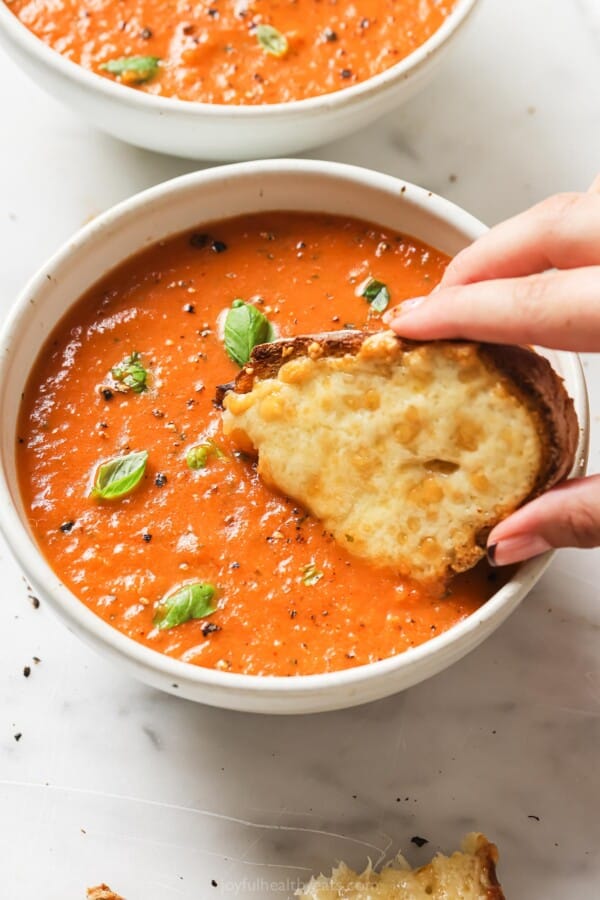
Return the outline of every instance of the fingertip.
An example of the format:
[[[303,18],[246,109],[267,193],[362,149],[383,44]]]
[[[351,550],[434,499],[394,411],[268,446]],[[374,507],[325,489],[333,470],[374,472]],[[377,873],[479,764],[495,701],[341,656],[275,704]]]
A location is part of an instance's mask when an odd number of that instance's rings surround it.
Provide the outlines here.
[[[521,534],[496,541],[488,544],[487,557],[490,564],[494,567],[504,566],[519,563],[547,552],[553,548],[545,538],[536,534]]]
[[[385,312],[382,316],[382,320],[384,324],[389,325],[399,316],[400,308],[399,306],[395,306]]]
[[[420,307],[426,299],[426,297],[418,297],[405,300],[399,305],[384,313],[381,320],[393,330],[400,328],[400,324],[410,317],[411,313]]]
[[[496,553],[497,545],[498,544],[494,543],[487,546],[486,555],[488,563],[493,567],[497,567],[498,563],[496,561]]]

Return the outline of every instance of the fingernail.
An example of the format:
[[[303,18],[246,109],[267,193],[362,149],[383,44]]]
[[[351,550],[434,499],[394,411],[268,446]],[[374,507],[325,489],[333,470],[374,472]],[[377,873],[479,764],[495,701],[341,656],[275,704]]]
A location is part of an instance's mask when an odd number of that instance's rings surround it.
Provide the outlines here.
[[[544,553],[552,549],[551,545],[543,538],[537,535],[521,535],[499,541],[487,547],[487,558],[490,565],[497,567],[517,563]]]
[[[396,318],[400,315],[400,307],[396,306],[384,313],[382,317],[382,321],[386,324],[389,324]]]
[[[419,297],[403,301],[402,303],[385,313],[382,318],[385,324],[389,324],[417,308],[425,301],[426,297]]]
[[[400,313],[404,314],[415,309],[424,303],[426,297],[420,297],[407,300],[401,303],[398,308]]]

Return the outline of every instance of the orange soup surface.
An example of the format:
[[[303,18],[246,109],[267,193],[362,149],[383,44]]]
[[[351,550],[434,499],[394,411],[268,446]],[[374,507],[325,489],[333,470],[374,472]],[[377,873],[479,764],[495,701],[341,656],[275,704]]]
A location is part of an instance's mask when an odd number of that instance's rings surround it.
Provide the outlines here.
[[[422,243],[365,222],[328,216],[277,212],[229,220],[154,245],[111,272],[78,301],[53,332],[35,364],[22,403],[17,447],[22,497],[34,533],[45,556],[64,582],[92,611],[126,635],[162,653],[197,665],[250,674],[291,675],[338,670],[389,657],[429,640],[476,610],[496,590],[495,575],[483,566],[453,580],[444,597],[352,557],[293,501],[276,493],[259,480],[253,463],[221,434],[221,411],[214,405],[215,386],[231,381],[240,369],[225,353],[222,321],[236,298],[252,303],[282,336],[351,327],[379,329],[382,321],[359,290],[369,276],[387,285],[391,303],[429,292],[441,276],[448,258]],[[149,456],[141,482],[127,495],[110,501],[89,495],[99,465],[109,459],[144,450]],[[191,582],[215,585],[214,613],[160,630],[153,624],[163,598]],[[149,377],[141,390],[130,389],[113,375],[134,353]],[[189,468],[188,451],[203,446],[212,448],[201,468]]]
[[[196,3],[149,0],[4,0],[25,26],[56,51],[89,70],[156,95],[220,104],[255,104],[285,102],[332,92],[362,81],[391,67],[420,46],[440,27],[453,8],[455,0],[234,0],[200,0]]]

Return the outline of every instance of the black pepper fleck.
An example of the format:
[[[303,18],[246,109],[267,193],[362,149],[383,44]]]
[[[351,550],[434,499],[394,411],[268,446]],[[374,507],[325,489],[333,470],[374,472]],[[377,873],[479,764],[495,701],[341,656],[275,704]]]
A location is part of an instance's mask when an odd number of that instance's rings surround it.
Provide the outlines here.
[[[22,733],[20,732],[15,734],[14,735],[14,740],[17,742],[19,742],[22,736]]]
[[[38,609],[40,606],[40,601],[36,596],[30,595],[29,599],[30,599],[31,602],[34,609]]]
[[[191,314],[195,313],[195,308],[194,304],[189,303],[184,306],[184,311],[187,313]]]
[[[74,526],[74,521],[70,520],[65,522],[60,525],[59,530],[64,533],[69,533],[72,529]]]
[[[204,636],[221,631],[221,626],[211,622],[204,622],[201,626],[201,631]]]
[[[153,37],[153,33],[151,29],[147,27],[144,27],[140,33],[140,37],[145,40],[149,40]]]
[[[352,77],[352,71],[349,69],[342,69],[340,73],[342,78],[344,79],[348,79]]]
[[[152,538],[152,534],[150,533],[144,533],[142,537],[144,542],[149,543],[151,542]]]
[[[108,388],[103,388],[101,392],[104,400],[108,401],[112,400],[114,395],[112,390]]]
[[[221,253],[227,251],[227,245],[225,242],[217,240],[213,240],[211,247],[214,253]]]
[[[411,838],[411,843],[415,844],[419,848],[429,843],[428,839],[422,838],[424,837],[415,836]]]
[[[213,879],[211,881],[211,886],[216,887],[218,886],[217,880]]]
[[[334,42],[338,40],[338,35],[335,31],[330,28],[326,28],[323,33],[324,37],[327,42]]]
[[[29,678],[30,674],[31,674],[31,670],[30,666],[25,666],[23,669],[23,674],[25,678]]]
[[[162,473],[158,473],[155,478],[155,485],[160,488],[164,487],[168,480],[166,475]]]

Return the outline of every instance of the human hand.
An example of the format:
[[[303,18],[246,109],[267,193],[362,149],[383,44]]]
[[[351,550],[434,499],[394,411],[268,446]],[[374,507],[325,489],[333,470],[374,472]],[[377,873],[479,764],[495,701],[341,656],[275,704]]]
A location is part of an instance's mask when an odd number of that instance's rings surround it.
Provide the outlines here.
[[[556,195],[494,228],[451,261],[440,284],[430,296],[408,300],[385,314],[384,320],[398,335],[417,340],[460,338],[500,343],[529,344],[581,352],[600,351],[600,175],[587,193]],[[592,547],[600,545],[600,475],[563,483],[525,506],[493,529],[488,540],[488,557],[494,565],[513,564],[559,546]]]

